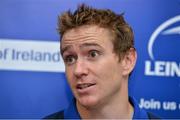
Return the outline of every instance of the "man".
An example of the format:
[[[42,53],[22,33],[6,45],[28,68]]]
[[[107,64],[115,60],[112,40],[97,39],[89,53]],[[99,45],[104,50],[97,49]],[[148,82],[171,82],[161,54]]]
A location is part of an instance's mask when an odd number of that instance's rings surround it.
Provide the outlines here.
[[[74,13],[68,11],[63,14],[59,17],[59,32],[61,36],[61,47],[60,45],[61,52],[65,65],[65,71],[67,78],[69,84],[75,97],[69,107],[63,111],[58,112],[47,117],[46,118],[52,119],[56,118],[75,119],[75,118],[82,119],[135,119],[140,118],[147,119],[149,114],[144,110],[139,108],[138,104],[133,97],[128,96],[128,79],[130,74],[134,68],[136,62],[137,56],[136,51],[134,47],[134,41],[132,29],[130,27],[125,21],[122,15],[118,15],[110,10],[106,10],[96,9],[90,7],[83,4],[81,4]]]

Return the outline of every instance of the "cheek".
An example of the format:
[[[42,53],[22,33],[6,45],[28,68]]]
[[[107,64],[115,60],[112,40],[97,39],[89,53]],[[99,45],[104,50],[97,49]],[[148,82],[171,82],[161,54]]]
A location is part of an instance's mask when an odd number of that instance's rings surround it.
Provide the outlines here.
[[[71,70],[71,69],[66,68],[65,71],[67,80],[71,87],[73,86],[73,74]]]
[[[116,63],[116,61],[112,59],[107,59],[103,61],[102,60],[100,64],[95,67],[96,69],[95,68],[95,73],[99,78],[101,80],[98,80],[104,82],[101,84],[110,84],[108,85],[115,83],[111,81],[118,81],[120,80],[122,76],[121,73],[122,75],[122,70],[120,64],[118,63]]]

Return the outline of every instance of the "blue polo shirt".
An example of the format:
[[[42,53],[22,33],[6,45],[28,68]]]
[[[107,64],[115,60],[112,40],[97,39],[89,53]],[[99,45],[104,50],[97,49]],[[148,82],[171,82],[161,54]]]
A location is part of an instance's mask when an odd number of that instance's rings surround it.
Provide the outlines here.
[[[144,109],[140,109],[140,108],[137,102],[133,97],[129,97],[129,100],[132,105],[134,108],[133,120],[134,119],[148,119],[148,117],[147,113]],[[64,118],[67,119],[80,119],[80,116],[77,110],[76,103],[75,99],[73,99],[73,100],[67,109],[64,110]]]

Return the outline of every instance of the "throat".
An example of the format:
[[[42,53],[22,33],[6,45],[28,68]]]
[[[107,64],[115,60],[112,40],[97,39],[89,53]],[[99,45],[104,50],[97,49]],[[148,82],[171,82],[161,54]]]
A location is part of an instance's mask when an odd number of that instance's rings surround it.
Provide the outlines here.
[[[112,108],[112,106],[109,107],[107,106],[96,108],[89,108],[81,106],[78,106],[78,104],[77,104],[77,108],[80,115],[82,119],[131,119],[133,118],[134,110],[133,106],[129,103],[128,103],[127,107],[124,108],[118,107],[119,105],[116,106],[116,108]]]

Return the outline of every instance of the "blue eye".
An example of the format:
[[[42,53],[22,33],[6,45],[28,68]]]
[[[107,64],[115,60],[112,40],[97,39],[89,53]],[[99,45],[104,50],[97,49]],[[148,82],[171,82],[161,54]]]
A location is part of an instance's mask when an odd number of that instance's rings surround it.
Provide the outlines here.
[[[64,60],[66,64],[70,64],[69,65],[74,63],[76,61],[76,57],[72,55],[68,55],[70,56],[66,56]]]
[[[94,50],[91,50],[89,53],[89,57],[94,58],[98,56],[99,55],[98,51]]]

